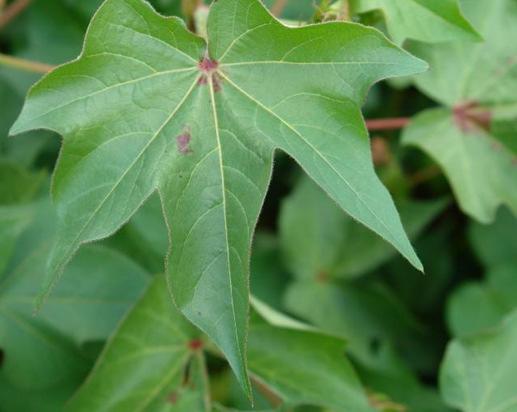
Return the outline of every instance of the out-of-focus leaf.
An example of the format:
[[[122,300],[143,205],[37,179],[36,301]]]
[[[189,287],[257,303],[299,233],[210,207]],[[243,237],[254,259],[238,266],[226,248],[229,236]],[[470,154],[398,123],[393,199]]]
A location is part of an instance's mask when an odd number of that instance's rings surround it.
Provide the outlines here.
[[[453,335],[459,337],[473,335],[496,326],[510,311],[517,307],[517,263],[507,263],[489,271],[485,283],[468,283],[463,285],[451,295],[448,306],[447,317],[449,327]]]
[[[384,14],[389,33],[396,42],[401,43],[408,38],[433,43],[462,40],[473,41],[480,41],[480,36],[463,15],[460,9],[459,0],[442,0],[438,2],[431,0],[350,0],[352,11],[356,13],[362,13],[377,9],[381,10]]]
[[[517,16],[517,3],[513,0],[471,0],[463,3],[466,14],[480,30],[485,40],[479,43],[461,42],[439,45],[413,43],[410,49],[431,64],[429,72],[415,78],[415,83],[422,91],[447,107],[425,111],[416,117],[403,134],[403,143],[421,148],[441,166],[448,178],[462,210],[484,224],[492,221],[499,206],[504,204],[517,214],[517,147],[507,139],[498,135],[500,114],[503,110],[505,125],[517,124],[517,99],[514,91],[517,87],[517,66],[515,62],[517,51],[517,43],[508,43],[505,39],[517,37],[517,26],[514,21]]]
[[[70,411],[105,411],[152,410],[181,411],[185,409],[173,409],[180,399],[183,376],[189,360],[200,347],[192,346],[192,341],[199,342],[199,334],[174,306],[170,299],[164,275],[156,275],[155,279],[143,297],[130,312],[106,346],[91,374],[66,408]],[[190,399],[181,402],[191,403]]]
[[[249,366],[252,376],[269,387],[289,405],[299,405],[303,404],[325,406],[337,411],[371,411],[364,391],[351,365],[345,357],[344,340],[314,332],[274,327],[264,322],[256,321],[250,326],[249,345]]]
[[[512,312],[496,330],[473,337],[453,340],[448,346],[443,364],[440,371],[440,390],[445,401],[451,406],[463,412],[513,412],[517,411],[515,384],[517,377],[517,370],[515,366],[517,362],[517,312]]]
[[[179,19],[162,17],[143,0],[107,0],[93,17],[79,58],[54,70],[31,89],[23,109],[11,131],[15,134],[39,128],[54,130],[63,135],[64,144],[55,173],[53,191],[60,220],[57,239],[47,270],[46,297],[74,253],[85,243],[110,236],[125,223],[154,191],[160,191],[171,241],[167,272],[176,304],[185,315],[213,339],[226,356],[246,392],[250,392],[246,363],[249,258],[252,236],[270,178],[274,150],[278,148],[294,157],[314,180],[348,213],[395,246],[416,268],[423,268],[405,233],[391,197],[375,174],[360,106],[370,86],[383,78],[420,73],[427,65],[390,42],[378,31],[361,25],[341,23],[314,25],[294,29],[285,27],[272,16],[258,0],[220,0],[213,3],[208,20],[207,42],[188,31]]]
[[[388,395],[392,401],[398,404],[402,404],[406,412],[450,412],[440,399],[439,394],[431,388],[421,384],[407,366],[397,355],[391,346],[385,342],[381,342],[370,362],[359,364],[358,369],[359,374],[365,386],[379,393]]]
[[[300,281],[292,284],[289,288],[286,297],[286,306],[290,311],[330,334],[341,337],[347,341],[347,349],[356,359],[368,361],[372,355],[372,348],[378,341],[397,339],[403,352],[409,352],[415,354],[418,344],[416,339],[421,332],[420,326],[410,313],[389,290],[380,284],[373,283],[363,284],[347,284],[342,286],[330,283],[306,281]]]
[[[42,172],[38,173],[33,173],[26,170],[13,163],[0,160],[0,206],[26,203],[34,198],[38,190],[42,187],[46,174]]]
[[[283,201],[280,217],[280,233],[281,245],[286,264],[294,275],[301,279],[353,278],[374,269],[395,255],[395,250],[386,242],[343,213],[335,203],[315,184],[307,178],[303,178],[298,184],[292,194]],[[423,202],[401,200],[396,203],[409,237],[414,238],[423,230],[425,226],[443,210],[448,201],[442,200]]]
[[[78,344],[91,340],[106,339],[113,330],[120,319],[136,300],[145,288],[149,278],[143,270],[123,255],[100,246],[88,246],[73,259],[66,272],[67,279],[59,284],[38,315],[47,323],[63,334],[72,338]],[[48,256],[48,247],[44,247],[35,251],[14,273],[10,274],[5,282],[1,285],[0,296],[2,307],[7,310],[31,315],[41,282],[41,274]]]
[[[250,278],[250,285],[252,294],[270,306],[280,310],[283,305],[283,297],[290,277],[284,267],[281,257],[278,239],[272,235],[267,233],[257,232],[254,239],[251,259]]]
[[[37,205],[33,203],[28,203],[35,197],[36,193],[41,187],[45,177],[45,173],[31,173],[13,163],[0,160],[0,279],[12,255],[16,243],[20,235],[33,219]]]
[[[472,222],[469,228],[469,239],[477,255],[482,261],[486,268],[494,268],[501,264],[506,264],[509,262],[517,262],[517,217],[513,215],[508,209],[502,207],[499,211],[493,224],[489,225],[483,225],[478,223]]]

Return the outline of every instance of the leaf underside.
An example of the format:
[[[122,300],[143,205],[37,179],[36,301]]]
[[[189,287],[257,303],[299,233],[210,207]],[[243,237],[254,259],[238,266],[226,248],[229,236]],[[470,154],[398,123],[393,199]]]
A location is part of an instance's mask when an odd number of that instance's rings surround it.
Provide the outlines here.
[[[81,244],[107,237],[127,221],[155,190],[160,196],[171,243],[167,259],[167,281],[175,302],[184,315],[213,339],[227,357],[242,386],[250,394],[246,365],[249,254],[253,233],[271,176],[273,152],[277,148],[291,155],[330,196],[355,219],[369,227],[397,248],[417,269],[422,267],[406,236],[391,197],[375,175],[370,156],[369,141],[359,108],[371,83],[394,75],[408,75],[423,71],[427,65],[395,46],[376,30],[351,23],[333,23],[290,29],[277,22],[258,0],[220,0],[213,4],[208,18],[208,43],[188,31],[179,19],[160,16],[141,0],[107,0],[95,15],[88,30],[82,55],[76,60],[55,70],[31,89],[22,113],[10,133],[40,128],[55,130],[65,138],[52,186],[60,220],[59,235],[47,267],[46,295]]]

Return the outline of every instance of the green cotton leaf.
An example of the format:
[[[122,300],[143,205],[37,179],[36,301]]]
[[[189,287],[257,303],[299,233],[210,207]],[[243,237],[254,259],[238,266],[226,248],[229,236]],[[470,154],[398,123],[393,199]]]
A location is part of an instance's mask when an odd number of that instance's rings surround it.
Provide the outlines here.
[[[418,338],[421,332],[421,327],[409,311],[390,290],[381,284],[373,282],[366,284],[349,283],[342,286],[326,282],[317,282],[309,280],[293,282],[288,289],[285,299],[286,308],[292,313],[309,322],[325,332],[345,339],[347,343],[347,351],[356,359],[366,362],[371,360],[372,354],[372,345],[379,340],[398,340],[404,351],[414,354],[422,352],[422,344]]]
[[[423,112],[415,117],[408,128],[404,131],[403,142],[408,145],[414,145],[432,156],[444,171],[451,184],[453,191],[461,209],[466,213],[481,222],[488,223],[493,220],[498,207],[502,204],[507,205],[517,215],[517,191],[515,183],[517,179],[517,154],[498,143],[496,138],[483,128],[476,126],[469,130],[462,130],[458,124],[453,113],[447,109],[435,109]]]
[[[22,262],[8,273],[3,275],[0,284],[0,342],[5,357],[1,372],[12,383],[22,387],[29,385],[35,389],[56,385],[58,381],[67,380],[72,375],[81,380],[86,371],[85,358],[79,354],[79,346],[89,341],[107,339],[122,317],[141,292],[147,281],[147,275],[139,268],[126,258],[99,246],[84,248],[73,260],[66,271],[66,278],[56,288],[54,293],[38,316],[33,316],[33,303],[38,293],[41,276],[40,268],[44,266],[47,248],[44,246],[37,249]],[[77,385],[80,380],[74,379]]]
[[[64,136],[63,148],[54,176],[53,192],[60,219],[59,236],[48,264],[46,295],[81,244],[109,236],[121,227],[154,191],[159,191],[172,245],[168,255],[167,275],[174,299],[183,314],[212,338],[224,352],[246,393],[251,394],[246,369],[249,258],[252,236],[270,179],[274,149],[281,149],[297,160],[311,177],[349,214],[389,241],[418,269],[422,267],[404,232],[391,197],[373,172],[368,137],[359,107],[372,83],[391,76],[415,74],[426,69],[426,64],[393,45],[379,31],[355,24],[333,23],[290,29],[277,22],[258,0],[220,0],[212,5],[208,21],[208,43],[188,31],[179,19],[160,16],[141,0],[107,0],[95,15],[88,30],[83,51],[79,59],[56,69],[31,89],[22,113],[10,132],[17,133],[36,128],[52,129]]]
[[[200,342],[198,333],[173,305],[167,292],[165,276],[157,274],[155,279],[143,297],[134,307],[119,327],[106,346],[91,374],[67,405],[67,411],[93,411],[163,410],[170,411],[183,410],[173,408],[181,399],[181,387],[185,371],[190,359],[199,348],[192,346],[194,342]],[[194,408],[197,412],[203,409]]]
[[[513,262],[517,263],[517,254],[515,253],[517,242],[517,218],[507,208],[501,208],[498,213],[494,222],[490,225],[485,225],[475,222],[471,222],[468,230],[469,240],[477,256],[487,268],[494,268],[502,264]]]
[[[497,326],[506,315],[517,307],[517,267],[517,263],[507,263],[487,272],[485,282],[472,282],[464,284],[450,296],[447,308],[447,323],[453,335],[457,337],[469,336]]]
[[[436,43],[461,40],[477,41],[481,39],[479,35],[462,13],[457,0],[442,0],[438,2],[431,0],[350,0],[353,12],[362,13],[377,9],[383,12],[390,35],[397,43],[401,43],[408,38],[431,43]]]
[[[401,412],[451,412],[451,410],[442,402],[438,393],[435,388],[422,384],[416,375],[400,357],[389,342],[381,341],[375,354],[369,362],[361,363],[357,365],[359,375],[364,385],[378,393],[388,395],[393,402],[404,405],[400,409]]]
[[[87,246],[76,255],[66,270],[64,280],[57,285],[53,293],[37,316],[63,334],[72,338],[78,345],[93,340],[102,340],[108,337],[126,312],[138,298],[149,281],[149,276],[138,266],[125,256],[102,246]],[[44,267],[48,254],[48,248],[44,246],[37,249],[8,276],[0,294],[1,305],[7,310],[32,315],[34,302],[38,295],[41,278],[40,269]]]
[[[249,364],[250,372],[254,378],[268,387],[288,405],[315,405],[327,407],[337,411],[371,412],[366,395],[351,365],[344,355],[345,342],[341,339],[315,332],[275,327],[259,321],[251,323],[249,339]]]
[[[517,371],[515,367],[517,363],[517,312],[514,312],[507,317],[502,325],[493,331],[470,338],[453,340],[448,346],[440,372],[440,388],[443,398],[450,406],[463,412],[517,412],[517,403],[515,397],[515,386]]]
[[[517,38],[517,27],[514,23],[517,13],[517,4],[512,0],[496,0],[489,2],[482,0],[475,0],[464,3],[466,14],[481,31],[485,41],[480,43],[462,42],[440,45],[412,44],[410,49],[430,63],[431,71],[414,79],[415,83],[422,91],[447,107],[442,109],[431,109],[417,116],[403,134],[403,143],[418,147],[432,157],[443,169],[464,212],[481,222],[487,223],[493,220],[498,207],[503,204],[517,214],[517,149],[514,136],[510,138],[507,131],[517,129],[517,99],[514,91],[517,86],[516,44],[507,42],[508,38]]]
[[[301,279],[316,279],[353,278],[364,274],[376,268],[395,255],[395,249],[381,238],[344,214],[340,208],[313,182],[307,178],[302,178],[292,193],[283,201],[279,219],[281,247],[286,265],[295,276]],[[396,203],[410,240],[416,238],[423,230],[447,205],[447,201],[441,199],[433,201],[423,202],[401,199]]]

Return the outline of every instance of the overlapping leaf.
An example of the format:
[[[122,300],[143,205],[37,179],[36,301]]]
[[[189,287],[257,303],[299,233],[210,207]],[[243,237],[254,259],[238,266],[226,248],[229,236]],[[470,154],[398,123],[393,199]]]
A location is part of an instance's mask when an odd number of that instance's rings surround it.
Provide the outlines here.
[[[84,378],[90,366],[90,360],[85,353],[85,345],[95,341],[106,339],[130,305],[134,302],[147,283],[147,275],[136,265],[125,257],[104,247],[98,246],[85,248],[75,257],[66,271],[66,279],[59,284],[51,298],[38,316],[33,316],[33,303],[38,293],[52,233],[52,213],[47,202],[38,202],[34,208],[38,211],[36,219],[18,240],[16,249],[5,273],[0,274],[0,347],[3,359],[0,371],[0,404],[8,410],[41,411],[54,411],[59,409]]]
[[[116,332],[99,358],[96,366],[84,384],[68,405],[67,411],[80,411],[175,410],[181,411],[185,409],[172,409],[179,403],[188,402],[181,397],[182,383],[187,365],[194,353],[189,348],[189,343],[198,337],[198,333],[174,307],[166,291],[166,284],[164,276],[157,276],[150,288],[124,321]],[[190,410],[202,411],[199,405]]]
[[[465,12],[479,29],[485,39],[483,43],[462,42],[446,45],[434,45],[414,44],[410,49],[430,63],[431,70],[415,80],[420,89],[449,108],[429,110],[416,117],[403,136],[404,143],[419,147],[435,159],[446,173],[461,208],[469,215],[484,223],[492,221],[497,208],[503,203],[517,214],[517,148],[515,144],[515,133],[517,122],[517,100],[514,91],[517,86],[517,45],[506,40],[517,36],[517,27],[514,23],[517,13],[517,4],[512,0],[496,0],[489,2],[481,0],[465,1]]]
[[[408,38],[433,43],[458,40],[465,40],[475,41],[480,40],[479,35],[463,15],[457,0],[442,0],[438,2],[431,0],[351,0],[353,11],[360,13],[378,9],[383,11],[388,29],[394,40],[399,43]]]
[[[208,22],[208,43],[188,32],[178,19],[159,16],[142,0],[107,0],[96,14],[90,26],[81,58],[52,72],[31,90],[23,112],[11,131],[17,133],[36,128],[54,129],[65,137],[62,153],[55,173],[53,189],[61,222],[58,239],[48,266],[48,290],[81,244],[108,236],[118,229],[156,189],[160,193],[171,241],[167,278],[177,305],[190,320],[211,336],[227,357],[243,386],[249,390],[246,368],[245,343],[248,301],[248,261],[252,235],[270,178],[274,148],[288,152],[331,197],[352,216],[386,239],[417,267],[422,267],[407,239],[390,196],[375,175],[371,162],[368,139],[358,107],[371,83],[390,76],[412,74],[424,70],[426,65],[393,45],[376,30],[353,24],[336,23],[289,29],[277,22],[257,0],[220,0],[212,5]]]

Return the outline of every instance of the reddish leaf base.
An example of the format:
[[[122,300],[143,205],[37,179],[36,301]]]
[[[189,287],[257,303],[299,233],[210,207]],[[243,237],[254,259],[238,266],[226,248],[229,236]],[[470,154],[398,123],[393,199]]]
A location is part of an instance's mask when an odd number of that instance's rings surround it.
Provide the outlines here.
[[[478,128],[485,130],[490,130],[491,122],[491,112],[487,109],[480,106],[477,102],[469,101],[454,106],[453,111],[454,121],[460,130],[465,133],[469,133]]]

